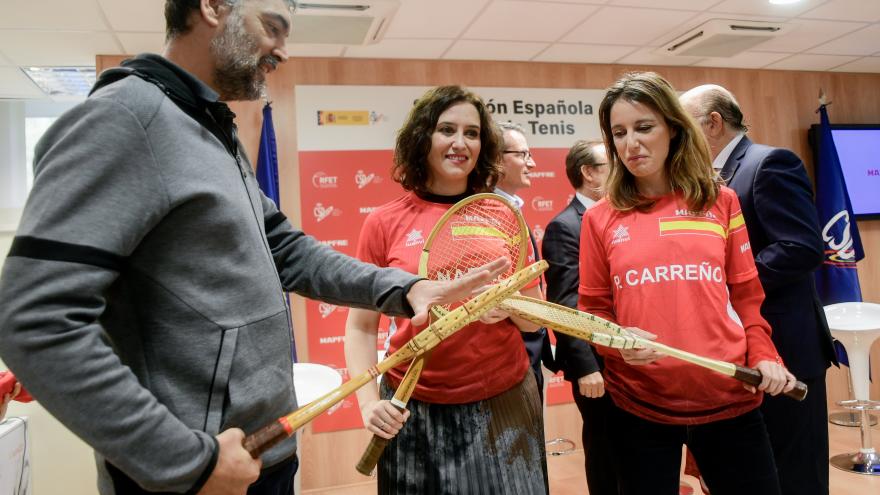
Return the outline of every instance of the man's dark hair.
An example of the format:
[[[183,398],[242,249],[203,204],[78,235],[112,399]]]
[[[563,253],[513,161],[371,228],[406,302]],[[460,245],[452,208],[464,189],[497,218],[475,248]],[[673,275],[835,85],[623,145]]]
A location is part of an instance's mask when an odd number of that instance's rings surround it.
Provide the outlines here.
[[[166,35],[166,41],[170,40],[180,35],[187,33],[190,29],[188,20],[192,11],[200,9],[200,0],[166,0],[165,5]]]
[[[565,161],[565,168],[567,177],[573,188],[577,190],[581,188],[583,184],[583,177],[581,170],[581,166],[595,166],[600,164],[600,157],[594,151],[594,147],[605,144],[601,139],[593,139],[591,140],[579,140],[574,143],[567,154]]]
[[[192,28],[189,24],[189,18],[192,12],[200,9],[200,0],[166,0],[164,9],[166,24],[166,41],[187,33]],[[228,5],[233,5],[240,4],[241,0],[221,0]],[[296,6],[296,0],[285,0],[292,9]]]

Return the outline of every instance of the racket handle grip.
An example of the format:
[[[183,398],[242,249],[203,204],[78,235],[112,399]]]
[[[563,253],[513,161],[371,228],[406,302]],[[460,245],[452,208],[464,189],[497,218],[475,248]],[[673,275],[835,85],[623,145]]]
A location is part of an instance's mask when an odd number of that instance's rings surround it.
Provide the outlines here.
[[[762,382],[763,376],[759,370],[740,366],[736,366],[736,370],[733,377],[741,381],[752,385],[757,386]],[[806,396],[808,392],[807,385],[802,382],[797,381],[793,389],[782,394],[798,401],[802,401]]]
[[[362,474],[367,476],[371,475],[377,464],[379,459],[387,446],[391,441],[376,435],[373,436],[370,442],[356,466],[357,471]]]
[[[276,420],[252,434],[247,436],[243,441],[243,447],[251,454],[252,458],[257,459],[265,452],[277,444],[291,435],[284,427],[280,420]]]
[[[356,470],[362,474],[367,476],[371,475],[378,463],[379,459],[390,441],[374,434],[356,466]],[[420,361],[416,373],[412,374],[408,371],[399,387],[397,392],[393,398],[406,402],[411,394],[412,388],[405,388],[405,382],[417,380],[424,361]],[[397,410],[401,412],[405,411],[404,407],[392,403]],[[405,395],[405,397],[398,397],[398,395]]]

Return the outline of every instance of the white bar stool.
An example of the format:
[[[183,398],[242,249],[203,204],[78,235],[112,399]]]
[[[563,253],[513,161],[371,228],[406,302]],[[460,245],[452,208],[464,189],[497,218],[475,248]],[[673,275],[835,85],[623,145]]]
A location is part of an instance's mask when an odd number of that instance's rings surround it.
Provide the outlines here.
[[[839,405],[860,413],[861,447],[858,452],[835,455],[830,460],[831,465],[845,471],[871,475],[880,475],[880,458],[875,451],[871,438],[871,430],[868,410],[880,410],[880,401],[871,401],[869,391],[869,357],[871,345],[880,335],[880,304],[857,302],[845,302],[824,307],[831,332],[845,347],[849,358],[854,394],[854,400],[840,401]]]
[[[338,371],[331,367],[314,363],[293,363],[293,377],[295,394],[298,409],[328,393],[342,384],[342,377]],[[294,477],[294,493],[300,494],[300,474],[302,470],[302,458],[300,454],[300,464]],[[301,449],[301,429],[296,432],[297,438],[297,449]]]
[[[576,445],[572,440],[561,437],[558,437],[545,442],[546,455],[551,456],[559,456],[568,455],[574,452]],[[543,377],[543,386],[542,395],[543,399],[542,408],[542,416],[546,418],[547,406],[547,394],[550,381],[555,375],[555,374],[542,365],[541,369]],[[551,355],[555,360],[556,354],[556,346],[551,343]]]
[[[328,393],[342,384],[342,378],[339,372],[334,368],[324,365],[313,363],[293,363],[293,369],[294,385],[297,402],[297,407],[301,407]]]
[[[853,411],[837,411],[829,414],[829,422],[836,425],[848,427],[860,427],[861,423],[861,417],[860,413]],[[848,365],[846,367],[846,373],[849,398],[854,400],[851,371]],[[869,415],[870,426],[875,426],[878,422],[877,416],[872,414],[873,415]]]

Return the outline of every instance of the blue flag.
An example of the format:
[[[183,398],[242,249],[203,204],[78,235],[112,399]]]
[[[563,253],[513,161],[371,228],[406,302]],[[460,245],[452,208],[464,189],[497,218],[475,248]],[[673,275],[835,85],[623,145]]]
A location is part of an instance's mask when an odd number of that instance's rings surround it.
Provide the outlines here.
[[[862,299],[856,263],[864,257],[864,253],[833,138],[825,104],[819,107],[820,125],[818,139],[818,154],[816,158],[816,205],[823,239],[825,256],[822,265],[815,273],[817,290],[823,306],[843,302],[858,302]],[[835,341],[838,360],[841,364],[848,365],[848,359],[844,347]]]
[[[846,302],[855,302],[862,301],[856,262],[865,257],[857,226],[841,169],[826,110],[823,104],[820,108],[820,129],[818,139],[818,154],[816,162],[817,191],[816,196],[816,204],[825,250],[825,257],[822,265],[816,273],[816,282],[818,293],[824,305]]]
[[[261,190],[269,198],[280,208],[280,199],[278,173],[277,148],[270,103],[267,102],[263,109],[263,120],[256,172],[256,177]],[[296,345],[292,330],[292,323],[290,319],[290,304],[289,295],[285,294],[288,307],[288,321],[291,332],[291,357],[293,362],[297,362]]]
[[[266,196],[273,200],[280,210],[280,199],[278,182],[278,165],[276,141],[272,116],[272,110],[270,105],[267,101],[263,109],[263,120],[258,158],[257,163],[256,177],[261,189]]]

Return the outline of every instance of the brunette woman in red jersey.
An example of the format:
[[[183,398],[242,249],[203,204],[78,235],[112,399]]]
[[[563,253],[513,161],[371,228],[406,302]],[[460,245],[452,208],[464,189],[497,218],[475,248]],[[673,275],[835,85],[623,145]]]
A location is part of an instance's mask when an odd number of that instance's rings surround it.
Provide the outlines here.
[[[391,440],[377,466],[379,494],[401,493],[540,494],[547,491],[543,470],[545,460],[541,405],[534,375],[531,371],[519,331],[536,331],[538,326],[495,311],[448,338],[429,355],[406,412],[400,413],[389,401],[407,369],[407,364],[389,371],[381,380],[381,389],[365,387],[357,392],[364,423],[369,432]],[[362,227],[357,250],[358,258],[382,266],[393,266],[417,273],[419,255],[433,226],[453,204],[471,194],[492,191],[499,176],[501,138],[481,98],[457,85],[429,90],[415,105],[396,139],[393,176],[407,192],[401,197],[372,211]],[[375,364],[380,313],[362,309],[351,309],[346,323],[345,350],[348,371],[355,376]],[[387,342],[389,354],[405,344],[416,332],[409,320],[395,319]],[[521,292],[541,298],[537,280]]]
[[[633,332],[700,355],[757,368],[765,377],[760,386],[751,389],[728,377],[662,355],[652,350],[616,350],[598,347],[605,358],[606,389],[617,406],[609,419],[615,459],[619,467],[620,489],[623,494],[677,495],[682,447],[686,444],[697,460],[712,494],[778,495],[780,490],[768,436],[759,409],[763,393],[778,394],[793,388],[795,379],[784,367],[770,338],[770,327],[758,312],[764,296],[757,274],[737,196],[713,174],[709,149],[696,123],[682,108],[673,87],[656,73],[630,73],[610,87],[599,108],[599,120],[612,165],[605,198],[584,214],[581,238],[579,308],[631,328]]]

